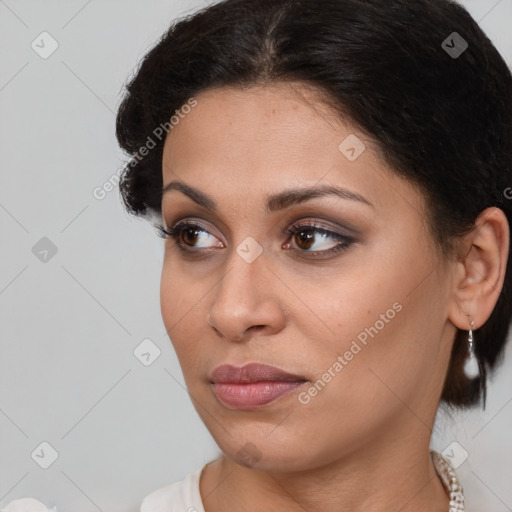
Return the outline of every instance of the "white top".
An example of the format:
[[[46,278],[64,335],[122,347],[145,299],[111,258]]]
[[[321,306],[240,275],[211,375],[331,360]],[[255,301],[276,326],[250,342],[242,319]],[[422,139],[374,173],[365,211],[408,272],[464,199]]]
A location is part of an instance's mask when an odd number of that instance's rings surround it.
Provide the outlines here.
[[[141,505],[140,512],[205,512],[201,498],[199,482],[203,467],[190,473],[183,480],[160,488],[154,491],[145,497]],[[456,512],[465,511],[463,491],[456,474],[449,461],[440,454],[431,450],[434,466],[438,474],[441,478],[443,485],[450,497],[450,507],[448,512]]]
[[[202,468],[189,473],[184,480],[162,487],[154,491],[145,497],[141,505],[140,512],[205,512],[200,493],[199,481],[202,470]]]

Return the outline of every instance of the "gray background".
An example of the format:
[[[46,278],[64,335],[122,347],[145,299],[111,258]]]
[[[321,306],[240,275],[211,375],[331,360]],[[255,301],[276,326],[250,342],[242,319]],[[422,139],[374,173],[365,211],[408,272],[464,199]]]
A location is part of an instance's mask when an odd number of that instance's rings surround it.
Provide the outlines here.
[[[159,282],[164,243],[146,221],[130,217],[121,207],[117,188],[97,200],[92,192],[110,180],[124,161],[114,136],[114,121],[122,87],[140,59],[166,29],[173,18],[207,4],[203,1],[178,0],[126,2],[118,0],[28,1],[0,0],[0,106],[1,176],[0,199],[1,258],[0,273],[0,324],[1,328],[0,393],[0,507],[17,498],[30,496],[57,507],[58,511],[137,511],[143,496],[158,487],[182,478],[216,456],[218,450],[192,407],[160,315]],[[499,371],[490,386],[487,410],[449,416],[440,410],[432,447],[447,452],[460,464],[466,450],[469,456],[457,470],[465,488],[469,511],[499,512],[512,510],[512,444],[510,440],[512,421],[512,372]],[[465,4],[511,66],[512,62],[512,0],[466,0]],[[148,367],[135,357],[134,350],[146,338],[152,342]],[[39,52],[51,50],[51,40],[40,34],[46,30],[58,44],[57,50],[44,60],[31,46],[34,39]],[[504,367],[511,369],[512,355],[508,346]],[[157,346],[161,355],[153,361]]]

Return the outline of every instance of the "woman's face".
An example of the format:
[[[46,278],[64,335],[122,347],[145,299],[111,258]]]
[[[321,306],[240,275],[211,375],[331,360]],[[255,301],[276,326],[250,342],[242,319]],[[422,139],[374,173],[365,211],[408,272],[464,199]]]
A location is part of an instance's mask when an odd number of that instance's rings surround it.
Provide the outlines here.
[[[189,392],[198,413],[223,452],[241,464],[280,471],[312,469],[365,449],[369,455],[388,443],[426,447],[440,396],[455,329],[447,320],[452,272],[448,261],[438,260],[427,224],[422,193],[387,168],[363,133],[348,122],[344,124],[311,90],[294,83],[245,89],[221,88],[202,92],[168,135],[163,154],[163,187],[180,182],[195,194],[171,185],[162,198],[162,215],[167,230],[182,221],[192,224],[167,240],[161,282],[161,307],[164,323],[177,354]],[[297,377],[291,382],[267,382],[280,377],[248,372],[256,383],[212,384],[212,372],[220,365],[242,366],[248,363],[271,365]],[[340,194],[326,193],[327,187],[337,188]],[[318,193],[300,194],[304,189],[318,189]]]

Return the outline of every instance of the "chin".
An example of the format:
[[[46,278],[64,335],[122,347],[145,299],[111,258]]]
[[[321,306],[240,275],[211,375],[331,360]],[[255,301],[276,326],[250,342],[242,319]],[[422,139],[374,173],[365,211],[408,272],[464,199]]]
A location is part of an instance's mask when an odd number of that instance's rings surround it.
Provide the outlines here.
[[[230,426],[224,430],[218,425],[210,425],[209,430],[219,448],[225,456],[241,466],[252,469],[274,472],[291,472],[311,469],[318,465],[315,454],[305,452],[305,447],[308,451],[312,449],[311,439],[307,441],[294,437],[293,432],[289,432],[283,429],[280,436],[271,431],[276,427],[262,429],[260,425],[253,428],[248,425],[238,428]]]

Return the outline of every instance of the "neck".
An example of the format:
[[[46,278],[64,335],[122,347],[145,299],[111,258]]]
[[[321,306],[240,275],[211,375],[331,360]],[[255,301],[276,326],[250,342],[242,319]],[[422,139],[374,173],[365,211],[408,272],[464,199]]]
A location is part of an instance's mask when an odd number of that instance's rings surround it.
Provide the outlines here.
[[[381,444],[380,449],[372,443],[329,464],[311,469],[287,473],[260,470],[241,466],[224,456],[211,464],[209,479],[205,478],[201,489],[206,512],[237,510],[241,512],[255,512],[262,509],[279,510],[290,512],[323,512],[328,509],[343,512],[368,511],[377,512],[388,512],[392,510],[403,512],[447,512],[449,508],[449,498],[436,472],[429,450],[429,439],[422,443],[418,443],[417,432],[407,438],[396,439],[394,443]]]

